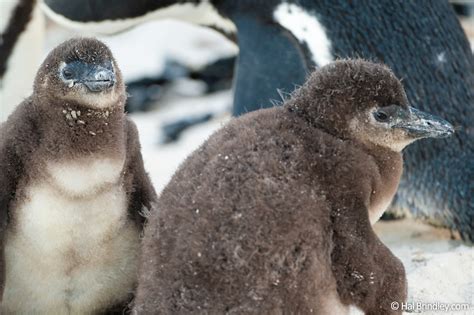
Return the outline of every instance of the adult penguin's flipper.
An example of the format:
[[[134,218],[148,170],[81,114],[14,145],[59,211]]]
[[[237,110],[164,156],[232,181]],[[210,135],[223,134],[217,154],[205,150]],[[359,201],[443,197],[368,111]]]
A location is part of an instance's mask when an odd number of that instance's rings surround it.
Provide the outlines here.
[[[44,0],[44,3],[47,8],[56,14],[61,16],[66,19],[73,21],[86,23],[89,22],[102,22],[106,20],[120,20],[134,18],[142,16],[147,13],[169,5],[169,1],[141,1],[119,0],[110,1],[106,0],[83,0],[79,1],[71,0]]]
[[[106,0],[44,0],[42,8],[45,13],[52,19],[61,25],[78,30],[95,32],[105,34],[111,34],[123,31],[132,27],[146,20],[145,16],[149,13],[164,8],[169,5],[169,1],[141,1],[119,0],[110,1]]]
[[[117,0],[112,1],[108,0],[44,0],[42,8],[45,13],[52,19],[61,25],[75,29],[105,34],[110,34],[120,32],[147,21],[163,19],[177,19],[200,25],[206,25],[219,30],[225,34],[230,35],[235,32],[235,28],[231,22],[224,17],[219,15],[215,7],[209,1],[185,0]]]
[[[305,80],[308,72],[308,68],[303,49],[294,37],[286,30],[277,24],[268,22],[254,17],[240,15],[233,18],[238,30],[238,42],[240,50],[236,67],[236,73],[234,77],[235,94],[234,98],[233,115],[237,116],[261,108],[266,108],[274,106],[274,101],[281,101],[280,90],[289,93],[293,91],[297,85],[301,85]]]

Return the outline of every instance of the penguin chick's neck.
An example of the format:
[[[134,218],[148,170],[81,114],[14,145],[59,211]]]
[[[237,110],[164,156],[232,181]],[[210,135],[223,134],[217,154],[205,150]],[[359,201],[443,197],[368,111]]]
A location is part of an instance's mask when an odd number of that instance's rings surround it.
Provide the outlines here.
[[[50,103],[40,109],[39,118],[49,122],[45,124],[41,124],[44,132],[44,141],[48,141],[48,147],[51,153],[60,155],[61,156],[96,153],[114,153],[125,145],[125,136],[124,131],[125,115],[122,106],[117,106],[101,109],[94,109],[82,105],[69,102],[59,102],[55,104]]]
[[[369,217],[371,224],[375,224],[390,205],[393,198],[397,190],[403,170],[403,161],[401,152],[395,151],[389,148],[382,146],[369,144],[353,141],[354,145],[366,152],[369,156],[373,158],[377,166],[377,174],[374,174],[371,194],[368,207],[369,207]]]
[[[367,201],[368,202],[369,218],[372,225],[377,221],[390,204],[396,192],[402,173],[403,165],[402,154],[386,147],[352,139],[344,139],[336,135],[333,129],[322,126],[309,119],[305,115],[301,115],[301,112],[290,107],[288,112],[295,114],[296,119],[293,123],[299,126],[304,125],[321,131],[328,135],[332,138],[344,141],[349,146],[360,151],[364,152],[368,159],[372,159],[375,163],[377,169],[374,173],[373,170],[366,170],[371,173],[372,183],[372,190]],[[306,141],[315,141],[311,138]],[[313,147],[309,143],[307,147]],[[304,133],[306,128],[302,128]],[[299,131],[298,127],[294,129]],[[303,135],[302,138],[307,139]]]

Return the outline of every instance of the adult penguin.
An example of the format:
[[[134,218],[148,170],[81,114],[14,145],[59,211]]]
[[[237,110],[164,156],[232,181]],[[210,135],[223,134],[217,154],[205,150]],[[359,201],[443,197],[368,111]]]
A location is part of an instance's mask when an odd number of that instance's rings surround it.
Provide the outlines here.
[[[223,0],[199,0],[177,1],[164,0],[144,1],[121,0],[113,2],[94,0],[79,1],[63,0],[45,0],[45,11],[61,24],[91,31],[112,32],[120,31],[147,20],[165,17],[173,17],[212,27],[231,35],[236,30],[240,51],[235,79],[234,115],[273,105],[272,100],[280,99],[281,90],[289,92],[302,83],[312,68],[322,66],[339,57],[357,56],[387,64],[404,82],[410,103],[420,108],[448,118],[456,126],[457,134],[449,141],[430,141],[412,146],[405,155],[405,174],[401,182],[394,208],[411,210],[415,216],[425,218],[433,224],[445,226],[458,231],[463,239],[474,241],[472,218],[474,214],[473,184],[474,170],[474,145],[472,141],[474,114],[471,109],[474,93],[474,61],[468,40],[447,0],[427,1],[382,0],[378,1],[320,0],[270,0],[256,2],[252,0],[227,1]]]

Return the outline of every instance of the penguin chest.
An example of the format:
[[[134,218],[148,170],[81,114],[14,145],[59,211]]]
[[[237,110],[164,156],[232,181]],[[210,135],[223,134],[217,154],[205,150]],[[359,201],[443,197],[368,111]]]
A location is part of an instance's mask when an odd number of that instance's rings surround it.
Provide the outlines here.
[[[127,219],[128,202],[120,174],[124,162],[108,161],[107,165],[92,160],[88,165],[48,165],[49,177],[45,180],[33,182],[26,189],[14,212],[14,222],[8,232],[5,249],[6,259],[6,281],[2,309],[7,312],[30,313],[92,313],[126,300],[135,285],[139,240],[139,231],[133,223]]]
[[[124,164],[124,159],[81,159],[83,160],[54,163],[47,163],[46,169],[49,176],[48,180],[57,190],[72,197],[89,196],[114,185],[117,185],[121,177]]]

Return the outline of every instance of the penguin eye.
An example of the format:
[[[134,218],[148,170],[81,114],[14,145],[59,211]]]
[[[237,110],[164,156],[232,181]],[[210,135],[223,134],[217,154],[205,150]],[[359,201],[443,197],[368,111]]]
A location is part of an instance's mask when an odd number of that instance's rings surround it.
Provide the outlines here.
[[[379,110],[375,112],[374,111],[374,115],[373,113],[375,119],[380,122],[385,122],[389,121],[390,116],[384,111],[383,110]]]
[[[63,72],[63,77],[66,79],[71,79],[73,77],[73,73],[72,71],[68,69],[64,69]]]

